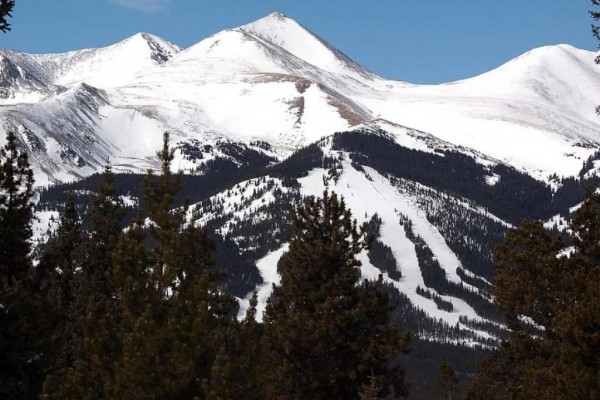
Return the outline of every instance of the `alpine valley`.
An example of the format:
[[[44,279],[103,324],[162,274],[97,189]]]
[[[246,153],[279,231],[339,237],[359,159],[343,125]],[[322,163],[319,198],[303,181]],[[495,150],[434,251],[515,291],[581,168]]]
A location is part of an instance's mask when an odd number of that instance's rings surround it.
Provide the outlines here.
[[[185,50],[151,34],[141,33],[106,48],[80,50],[62,54],[30,54],[0,49],[0,123],[2,130],[16,132],[21,148],[29,154],[40,192],[34,229],[36,242],[41,246],[52,230],[66,192],[73,191],[82,210],[100,180],[98,173],[109,160],[126,204],[139,204],[144,171],[158,167],[155,153],[161,146],[163,132],[170,131],[178,168],[184,172],[180,202],[191,200],[190,221],[207,226],[218,242],[217,264],[230,272],[226,289],[238,297],[242,316],[255,289],[259,295],[259,318],[278,276],[278,260],[287,249],[290,206],[306,195],[321,195],[325,189],[341,194],[374,243],[360,256],[364,278],[384,277],[396,305],[395,322],[413,333],[412,352],[407,362],[412,387],[424,386],[443,358],[462,360],[455,366],[463,378],[472,373],[474,361],[508,334],[501,315],[493,306],[488,291],[493,274],[492,251],[509,227],[531,218],[544,220],[548,229],[564,231],[586,188],[600,184],[600,121],[595,112],[600,90],[600,68],[594,64],[595,54],[565,44],[534,49],[481,76],[440,85],[421,85],[388,80],[370,72],[295,21],[277,12],[250,24],[218,33]]]

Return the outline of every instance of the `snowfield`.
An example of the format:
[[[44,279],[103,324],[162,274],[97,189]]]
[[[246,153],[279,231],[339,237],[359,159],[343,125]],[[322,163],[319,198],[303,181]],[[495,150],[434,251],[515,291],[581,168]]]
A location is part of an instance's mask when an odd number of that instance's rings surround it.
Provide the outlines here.
[[[33,55],[0,49],[0,123],[3,129],[22,132],[20,139],[34,156],[40,183],[76,179],[98,170],[109,156],[119,168],[139,171],[147,168],[163,131],[168,130],[182,142],[193,139],[210,142],[222,138],[247,143],[253,140],[263,140],[273,145],[275,151],[283,154],[336,132],[359,126],[401,127],[430,137],[430,142],[453,144],[487,159],[505,162],[544,181],[551,175],[572,176],[579,171],[584,160],[598,148],[600,127],[594,112],[600,90],[600,69],[592,62],[596,54],[567,45],[549,46],[535,49],[512,60],[492,71],[470,79],[438,85],[418,85],[385,79],[372,73],[293,20],[278,12],[249,24],[220,32],[185,50],[153,35],[142,33],[105,48],[80,50],[62,54]],[[58,100],[82,84],[96,91],[86,96],[74,96],[70,101]],[[72,138],[83,132],[87,133],[88,141],[83,143]],[[45,146],[51,140],[58,142],[52,146]],[[59,119],[65,126],[54,126]]]

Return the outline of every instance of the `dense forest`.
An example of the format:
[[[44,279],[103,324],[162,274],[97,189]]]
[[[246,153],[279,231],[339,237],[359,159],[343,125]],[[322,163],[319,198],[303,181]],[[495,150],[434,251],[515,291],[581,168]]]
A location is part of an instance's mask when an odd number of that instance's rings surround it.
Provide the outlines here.
[[[317,144],[298,151],[285,162],[271,166],[268,159],[253,156],[254,170],[246,163],[212,163],[234,183],[212,180],[213,173],[187,177],[170,171],[174,153],[165,134],[164,148],[157,154],[162,167],[159,175],[115,175],[108,166],[104,173],[81,183],[57,186],[44,191],[37,208],[61,207],[57,225],[46,244],[32,253],[30,241],[33,206],[33,176],[25,154],[18,151],[13,134],[0,153],[0,225],[1,255],[0,394],[6,399],[61,398],[279,399],[304,398],[376,399],[409,398],[421,399],[452,398],[484,399],[493,391],[507,398],[593,398],[597,395],[598,333],[598,243],[600,239],[600,196],[588,190],[582,207],[572,217],[571,256],[556,257],[565,248],[561,237],[547,231],[539,222],[527,222],[509,230],[506,238],[486,260],[493,285],[464,270],[461,275],[471,288],[449,281],[426,242],[415,233],[407,216],[398,221],[414,245],[425,286],[417,289],[419,295],[435,302],[440,309],[452,312],[453,304],[439,295],[448,294],[464,300],[493,323],[461,317],[461,324],[491,334],[485,347],[456,345],[474,333],[429,317],[396,288],[380,280],[361,280],[356,254],[365,251],[374,266],[394,279],[402,279],[402,267],[380,237],[381,219],[377,214],[359,228],[341,197],[326,191],[322,198],[300,196],[296,179],[317,166],[327,169],[331,180],[342,174],[340,159],[325,157]],[[445,197],[444,215],[430,202],[432,191],[414,190],[428,217],[468,268],[475,269],[477,250],[458,238],[457,222],[466,235],[493,236],[486,245],[490,252],[495,238],[502,238],[507,228],[483,219],[450,196]],[[283,277],[269,300],[262,324],[256,321],[256,295],[242,320],[237,320],[237,300],[263,281],[253,262],[286,241],[291,245],[278,265]],[[276,192],[273,203],[258,206],[270,222],[232,218],[224,208],[227,195],[245,193],[251,202],[268,193]],[[192,208],[182,195],[190,182],[204,185]],[[411,180],[393,175],[398,190],[408,190]],[[138,199],[125,206],[122,195]],[[214,217],[199,225],[206,212]],[[214,234],[227,225],[228,235]],[[362,168],[355,157],[353,168]]]
[[[442,148],[429,153],[401,146],[384,131],[359,130],[344,132],[297,150],[283,161],[275,158],[268,143],[259,141],[244,144],[221,140],[207,146],[196,139],[172,145],[167,132],[157,156],[158,171],[145,174],[115,173],[108,164],[102,174],[37,190],[27,154],[19,148],[17,136],[10,131],[0,152],[0,399],[257,399],[316,399],[527,400],[532,399],[583,400],[600,398],[600,179],[596,172],[600,150],[589,157],[576,177],[552,176],[545,183],[502,163],[480,163],[474,155]],[[376,213],[360,226],[343,198],[326,189],[321,196],[302,196],[300,180],[316,169],[323,169],[323,186],[339,182],[349,157],[351,167],[369,179],[370,167],[416,204],[461,264],[455,271],[460,281],[451,280],[429,244],[416,230],[410,218],[398,211],[399,220],[384,220]],[[464,301],[482,318],[459,317],[455,325],[429,315],[395,285],[404,278],[401,260],[382,238],[382,224],[398,224],[414,249],[423,284],[416,287],[416,294],[446,313],[454,313],[457,303]],[[259,316],[257,287],[264,283],[256,262],[284,245],[289,245],[276,266],[282,281],[274,284],[264,312]],[[0,0],[0,32],[10,31],[14,0]],[[33,235],[36,212],[54,213],[45,233]],[[172,171],[176,153],[195,165],[186,175]],[[380,273],[377,278],[363,279],[360,254]],[[250,294],[249,306],[240,317],[240,301]],[[592,25],[593,35],[600,40],[600,26]],[[65,157],[76,160],[76,153],[67,148]],[[589,12],[597,24],[600,12]]]

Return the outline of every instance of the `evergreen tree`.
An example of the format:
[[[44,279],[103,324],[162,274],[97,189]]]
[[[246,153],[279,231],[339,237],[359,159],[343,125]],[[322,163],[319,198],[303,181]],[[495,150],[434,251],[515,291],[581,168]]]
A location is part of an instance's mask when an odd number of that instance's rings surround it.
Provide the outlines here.
[[[29,165],[27,154],[19,151],[17,147],[17,140],[14,134],[9,132],[6,138],[6,144],[0,151],[0,398],[13,399],[22,399],[31,398],[35,395],[40,378],[39,363],[39,350],[37,346],[39,307],[38,297],[33,284],[32,267],[29,259],[31,230],[33,183],[33,173]]]
[[[239,323],[232,323],[224,333],[212,368],[208,396],[208,400],[222,400],[235,399],[258,400],[264,399],[260,386],[260,374],[265,372],[260,367],[258,361],[262,355],[261,348],[262,325],[256,321],[256,307],[258,303],[256,292],[254,293],[244,319]]]
[[[56,233],[50,237],[44,254],[36,271],[38,286],[43,297],[45,319],[45,330],[47,334],[43,337],[48,366],[45,393],[55,390],[59,380],[73,363],[81,351],[81,332],[79,328],[79,320],[84,310],[79,307],[77,300],[80,295],[78,286],[77,277],[81,268],[81,257],[82,231],[80,219],[75,206],[73,194],[69,193],[66,198],[64,209],[60,216],[58,227]]]
[[[109,297],[114,293],[108,280],[107,273],[112,270],[113,261],[112,256],[121,235],[122,227],[122,221],[125,215],[124,205],[115,187],[114,178],[111,166],[106,164],[97,193],[90,194],[89,207],[89,234],[83,244],[85,255],[85,261],[82,271],[83,300],[85,304],[89,304],[90,298]]]
[[[180,185],[180,176],[173,176],[170,168],[175,153],[168,145],[169,136],[165,133],[163,150],[158,153],[161,164],[161,174],[157,179],[150,171],[144,183],[144,203],[147,216],[137,218],[121,237],[113,253],[112,268],[107,272],[108,282],[114,293],[96,308],[95,318],[86,318],[85,328],[87,361],[97,382],[84,381],[83,371],[73,374],[73,379],[67,381],[66,398],[84,398],[129,399],[166,398],[181,399],[204,398],[217,347],[216,341],[234,318],[235,300],[218,289],[223,273],[211,267],[214,245],[205,230],[192,223],[186,223],[187,206],[173,210],[173,203]]]
[[[455,394],[457,387],[458,383],[458,379],[455,372],[453,367],[446,362],[441,364],[437,377],[434,384],[434,388],[437,395],[437,400],[452,400],[455,398]]]
[[[591,11],[590,9],[590,14],[594,22],[592,25],[592,33],[595,38],[600,41],[600,26],[596,24],[600,21],[600,12],[596,7],[600,6],[600,0],[591,0],[592,5],[593,9]],[[600,64],[600,56],[598,56],[595,60],[597,64]]]
[[[7,20],[7,17],[12,17],[12,12],[15,4],[15,0],[0,0],[0,31],[5,33],[11,30],[10,25]]]
[[[499,348],[493,350],[490,355],[479,364],[477,370],[477,376],[468,390],[465,400],[512,400],[520,398],[519,393],[521,382],[516,370],[516,361],[514,351],[509,342],[503,343]]]
[[[560,238],[550,236],[546,231],[542,223],[538,221],[524,221],[519,228],[509,231],[504,241],[497,246],[494,255],[494,259],[497,270],[493,291],[496,302],[505,315],[509,329],[520,333],[524,328],[518,319],[521,314],[531,317],[534,323],[543,327],[548,333],[552,328],[551,324],[557,312],[556,295],[555,290],[559,287],[563,274],[560,259],[556,256],[563,246]]]
[[[45,392],[47,396],[59,399],[103,398],[103,386],[104,374],[119,353],[116,348],[118,338],[116,328],[116,310],[112,304],[116,293],[109,280],[109,275],[113,268],[112,254],[115,250],[121,234],[121,222],[124,215],[123,204],[114,187],[114,178],[110,165],[106,165],[97,193],[90,194],[89,219],[89,229],[82,241],[81,269],[76,280],[77,296],[74,302],[75,309],[79,310],[78,331],[82,341],[78,352],[71,366],[61,378],[56,388],[46,384]]]
[[[506,383],[510,386],[503,393],[510,399],[550,398],[558,400],[599,398],[600,394],[600,247],[600,195],[591,190],[586,193],[582,206],[576,213],[571,225],[574,249],[570,256],[558,256],[561,249],[560,240],[549,236],[540,222],[526,222],[519,227],[510,231],[505,241],[496,248],[495,259],[498,271],[492,290],[498,305],[506,314],[512,334],[508,352],[496,352],[486,365],[491,371],[482,371],[471,392],[481,396]],[[512,377],[509,382],[495,371],[510,365]],[[471,394],[470,399],[484,398]]]
[[[378,396],[405,394],[403,371],[398,367],[393,367],[393,362],[406,348],[408,339],[390,324],[390,300],[382,289],[382,280],[360,282],[360,263],[355,256],[365,248],[359,231],[344,203],[336,195],[325,192],[324,198],[309,197],[293,211],[293,232],[289,250],[283,257],[284,270],[281,285],[275,286],[265,314],[265,345],[268,355],[265,367],[270,370],[265,383],[266,397],[272,399],[357,399],[370,383],[369,377],[377,379],[382,388]]]
[[[10,286],[19,282],[24,282],[30,275],[30,261],[28,257],[30,250],[29,240],[32,234],[30,222],[32,217],[33,173],[30,167],[27,154],[18,150],[16,136],[10,131],[6,138],[6,144],[0,151],[0,200],[0,271],[7,285]]]
[[[599,398],[600,394],[600,195],[593,188],[586,192],[585,200],[573,219],[570,227],[573,233],[574,254],[564,260],[563,274],[560,281],[561,287],[555,292],[563,306],[558,309],[553,325],[553,331],[556,337],[551,339],[556,343],[552,358],[557,361],[551,365],[550,371],[557,380],[553,388],[553,393],[559,393],[564,398],[570,395],[572,399]]]

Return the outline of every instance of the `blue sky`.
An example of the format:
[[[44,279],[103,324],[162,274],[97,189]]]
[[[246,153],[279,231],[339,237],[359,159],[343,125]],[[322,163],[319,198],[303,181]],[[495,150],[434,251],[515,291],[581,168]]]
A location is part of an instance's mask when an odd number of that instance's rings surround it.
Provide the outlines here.
[[[509,0],[499,1],[463,0],[215,0],[17,0],[12,32],[0,36],[0,46],[31,52],[58,52],[81,48],[109,45],[140,31],[156,34],[183,47],[187,47],[220,30],[238,26],[278,10],[295,19],[363,65],[382,76],[419,83],[440,83],[468,77],[487,71],[532,48],[550,44],[567,43],[593,51],[597,45],[590,33],[591,21],[587,13],[591,3],[587,0]]]

